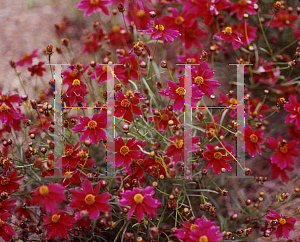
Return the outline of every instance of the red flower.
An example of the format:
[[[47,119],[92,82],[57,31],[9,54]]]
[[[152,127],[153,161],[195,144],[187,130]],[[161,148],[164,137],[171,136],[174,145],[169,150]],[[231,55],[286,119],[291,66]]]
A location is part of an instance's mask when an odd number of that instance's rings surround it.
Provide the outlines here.
[[[72,84],[70,85],[65,93],[65,94],[67,101],[67,105],[69,106],[73,106],[75,103],[75,101],[78,102],[86,103],[85,97],[88,92],[87,91],[87,87],[85,83],[78,79],[74,79]]]
[[[43,71],[46,71],[46,69],[41,66],[46,62],[39,62],[38,65],[33,65],[33,66],[28,68],[28,72],[29,71],[31,72],[31,76],[34,76],[36,74],[38,76],[43,76]]]
[[[102,35],[101,35],[98,33],[91,33],[87,35],[86,40],[84,43],[84,48],[82,52],[85,53],[85,52],[90,54],[93,53],[97,52],[100,46],[99,44],[102,39]]]
[[[244,130],[244,136],[245,146],[244,144],[245,151],[248,151],[251,156],[254,157],[257,151],[260,155],[262,154],[261,149],[259,145],[259,143],[263,143],[265,140],[265,138],[262,138],[263,134],[263,131],[261,130],[255,130],[253,133],[253,129],[247,124],[246,123]]]
[[[0,214],[0,235],[4,241],[10,241],[13,235],[16,235],[14,230],[11,225],[10,225],[5,222],[7,219],[8,218],[12,216],[12,215],[6,212]]]
[[[294,225],[296,221],[298,221],[299,220],[294,217],[291,217],[287,218],[286,216],[280,215],[274,210],[268,209],[270,210],[270,214],[266,216],[266,220],[269,221],[276,221],[276,223],[274,223],[277,228],[276,234],[276,238],[279,240],[280,237],[285,237],[283,238],[289,239],[290,235],[290,230],[294,231],[295,230]]]
[[[249,15],[253,15],[256,14],[256,10],[254,10],[254,4],[258,1],[256,0],[241,0],[236,3],[233,3],[231,6],[231,10],[230,15],[232,15],[235,13],[237,13],[237,18],[241,21],[246,11]]]
[[[271,170],[273,171],[272,175],[272,179],[277,179],[279,176],[280,175],[282,179],[285,183],[288,183],[289,182],[289,178],[286,173],[286,171],[291,172],[294,170],[292,167],[288,166],[282,169],[275,164],[271,164]]]
[[[154,118],[155,125],[155,129],[160,131],[161,132],[166,131],[169,126],[171,126],[169,122],[170,121],[174,122],[171,124],[174,125],[179,124],[179,123],[176,117],[179,115],[177,114],[172,112],[167,109],[164,109],[160,111],[153,109],[152,110],[153,116],[148,117],[148,121],[153,121]]]
[[[132,191],[128,190],[123,193],[119,193],[122,197],[119,201],[120,205],[123,206],[129,206],[130,208],[128,212],[128,216],[127,218],[128,220],[132,217],[133,212],[139,223],[144,217],[144,214],[147,213],[150,219],[157,214],[156,213],[157,208],[161,206],[160,200],[156,199],[155,199],[151,197],[155,194],[154,190],[154,187],[147,186],[144,190],[142,190],[136,187],[134,187]]]
[[[66,199],[64,193],[64,187],[59,184],[48,184],[47,186],[43,185],[37,188],[34,192],[31,203],[32,206],[38,204],[41,206],[42,211],[46,211],[55,212],[57,204],[67,200]]]
[[[78,142],[73,148],[71,144],[66,144],[64,152],[64,155],[62,157],[62,166],[65,167],[70,166],[71,168],[75,168],[77,165],[79,159],[78,154],[79,150],[75,150],[78,148],[79,144]]]
[[[107,72],[108,65],[102,65],[98,63],[97,62],[95,69],[94,67],[94,71],[89,77],[93,79],[96,79],[97,76],[98,80],[98,83],[99,85],[106,81],[113,81],[113,77],[112,79],[108,79]],[[125,69],[121,66],[120,65],[116,65],[115,67],[114,65],[114,73],[117,77],[117,78],[121,80],[126,79],[125,73]],[[95,71],[96,73],[96,78],[95,75]]]
[[[11,193],[14,191],[18,190],[20,186],[17,182],[18,181],[24,177],[25,176],[16,177],[17,173],[17,170],[15,170],[8,175],[4,177],[0,177],[0,193],[2,192],[6,192],[10,194]]]
[[[95,113],[91,119],[88,117],[80,117],[80,124],[79,124],[72,128],[73,131],[78,132],[82,132],[82,134],[80,137],[80,141],[86,140],[89,137],[92,143],[98,144],[98,142],[102,140],[102,141],[107,139],[105,131],[102,130],[105,129],[107,125],[107,112],[104,111],[98,114]]]
[[[295,165],[295,160],[292,156],[299,156],[300,154],[299,149],[296,148],[298,145],[300,143],[293,140],[288,142],[285,139],[284,141],[280,135],[277,139],[277,140],[271,137],[268,137],[267,143],[267,147],[273,150],[277,150],[277,152],[270,157],[271,164],[275,164],[281,169],[283,169],[291,165]]]
[[[247,45],[248,43],[250,44],[252,40],[256,39],[257,37],[255,33],[256,33],[257,29],[256,27],[248,26],[248,22],[243,21],[239,26],[237,24],[233,24],[232,29],[233,30],[241,34],[240,39],[243,45]],[[238,49],[241,45],[241,43],[239,42],[234,41],[233,43],[233,47],[234,49]],[[245,23],[247,27],[247,34],[246,36],[245,27]]]
[[[47,235],[48,239],[51,239],[56,237],[63,238],[67,239],[67,232],[71,230],[73,226],[76,222],[73,216],[68,214],[64,211],[58,209],[54,212],[52,212],[52,216],[47,215],[43,215],[42,217],[44,222],[42,224],[47,231]]]
[[[23,218],[22,217],[26,218],[30,218],[32,215],[31,210],[26,206],[30,206],[30,204],[31,200],[27,198],[23,204],[18,206],[15,211],[15,213],[17,217],[19,220]]]
[[[123,48],[124,46],[128,46],[128,45],[130,42],[130,37],[128,34],[128,33],[125,28],[117,26],[114,26],[111,31],[110,31],[108,35],[108,39],[110,40],[109,44],[114,47],[119,48]]]
[[[213,172],[217,175],[221,172],[221,168],[225,168],[228,171],[230,171],[232,167],[231,166],[227,161],[234,160],[233,154],[234,150],[234,147],[230,145],[226,145],[224,140],[223,142],[222,140],[223,147],[215,146],[208,142],[206,146],[207,152],[204,153],[205,159],[208,160],[206,164],[206,169],[209,169],[212,165],[213,167]],[[226,149],[223,148],[224,145]]]
[[[78,9],[81,10],[87,10],[84,14],[84,16],[89,16],[93,13],[98,13],[96,12],[102,11],[104,14],[109,15],[109,11],[107,7],[104,6],[109,4],[109,1],[103,0],[82,0],[77,6]]]
[[[40,132],[43,128],[47,131],[51,124],[51,123],[53,120],[51,116],[49,117],[44,116],[40,116],[39,121],[38,119],[38,123],[37,125],[30,128],[30,132],[28,133],[32,134],[30,133],[36,134]]]
[[[242,35],[238,33],[230,27],[226,27],[223,31],[219,33],[214,35],[213,38],[215,39],[219,39],[224,41],[228,43],[237,42],[241,43],[242,44],[241,38],[240,38]]]
[[[9,94],[2,94],[0,91],[0,105],[4,104],[8,106],[9,108],[14,109],[12,103],[16,103],[20,105],[20,104],[18,103],[23,102],[23,101],[18,94],[13,94],[15,95]]]
[[[147,173],[148,174],[152,174],[154,177],[159,178],[160,175],[165,175],[163,176],[167,177],[167,173],[166,172],[168,164],[171,162],[170,158],[166,157],[167,156],[162,157],[162,155],[158,153],[156,153],[157,158],[154,158],[150,157],[144,160],[144,161],[142,164],[142,166]],[[160,158],[162,159],[159,159]]]
[[[24,66],[26,64],[31,65],[32,63],[33,58],[38,57],[37,51],[38,53],[39,48],[36,49],[30,54],[27,53],[23,55],[22,59],[20,59],[19,62],[18,60],[16,64],[18,65],[16,66]]]
[[[295,96],[291,95],[289,98],[289,102],[291,103],[287,103],[284,105],[284,109],[288,112],[290,112],[290,114],[288,114],[285,120],[285,123],[293,123],[295,122],[296,127],[297,125],[298,130],[300,130],[300,104],[297,100]]]
[[[0,107],[0,121],[3,123],[14,127],[14,129],[17,128],[18,124],[14,122],[19,120],[24,117],[17,111],[14,109],[10,108],[5,104],[3,103]]]
[[[290,14],[288,10],[280,9],[278,13],[276,13],[276,14],[271,11],[268,12],[273,16],[274,14],[274,18],[271,22],[267,22],[267,25],[270,25],[270,27],[280,27],[278,26],[284,27],[287,25],[291,27],[292,28],[297,28],[299,27],[291,22],[293,22],[297,21],[298,17],[296,14]]]
[[[65,177],[61,180],[61,184],[65,187],[69,186],[70,182],[71,183],[75,185],[79,186],[81,183],[80,175],[83,174],[77,169],[73,169],[73,171],[69,169],[68,169],[62,172],[64,176]]]
[[[2,200],[0,203],[0,213],[4,213],[5,211],[9,211],[14,209],[16,205],[15,204],[17,200],[18,199],[9,199],[5,200]]]
[[[128,20],[129,23],[134,22],[135,25],[137,29],[145,29],[147,26],[147,24],[151,19],[150,15],[149,17],[149,12],[153,10],[153,9],[148,8],[146,5],[147,2],[146,1],[142,2],[143,1],[139,1],[135,3],[133,2],[128,2],[129,4],[128,9],[128,13],[126,16]],[[117,4],[121,2],[122,1],[117,1],[116,5]],[[125,2],[126,1],[122,2],[125,3]]]
[[[184,30],[183,34],[179,37],[180,39],[183,43],[183,45],[187,51],[188,50],[191,49],[192,45],[200,49],[203,47],[201,42],[200,39],[208,35],[208,33],[204,30],[200,28],[199,29],[198,23],[196,20],[190,27],[184,28]]]
[[[107,211],[111,210],[111,208],[108,203],[109,199],[111,195],[107,192],[97,196],[98,192],[99,194],[101,180],[100,180],[93,191],[93,188],[91,182],[87,180],[86,179],[82,185],[83,191],[82,191],[78,189],[71,189],[70,191],[72,195],[73,200],[71,201],[70,202],[69,206],[70,206],[74,209],[80,209],[80,211],[84,211],[85,209],[89,214],[90,219],[95,219],[100,216],[99,215],[99,210],[103,212],[107,212]]]

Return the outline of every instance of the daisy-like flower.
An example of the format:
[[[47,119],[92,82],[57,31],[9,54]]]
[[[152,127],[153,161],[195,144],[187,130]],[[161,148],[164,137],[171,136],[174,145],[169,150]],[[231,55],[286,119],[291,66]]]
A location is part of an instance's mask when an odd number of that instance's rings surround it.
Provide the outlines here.
[[[156,216],[156,214],[157,208],[161,206],[161,204],[159,200],[151,197],[155,194],[154,187],[149,186],[142,190],[142,189],[135,187],[134,187],[132,191],[130,190],[125,191],[124,193],[119,193],[122,197],[119,201],[120,205],[123,206],[129,206],[130,208],[128,212],[128,216],[127,218],[128,220],[132,217],[133,212],[139,223],[144,217],[144,214],[148,214],[150,220],[152,216]]]
[[[98,83],[100,86],[103,82],[108,81],[113,81],[113,77],[112,79],[108,79],[107,73],[107,69],[110,68],[106,65],[102,65],[98,63],[97,62],[95,69],[94,67],[94,71],[89,77],[93,79],[96,79],[97,76],[98,79]],[[120,65],[116,65],[115,67],[114,65],[114,73],[117,77],[118,79],[122,80],[126,79],[125,73],[125,69],[121,66]],[[96,75],[95,74],[96,72]]]
[[[288,10],[280,9],[278,13],[276,13],[276,14],[271,11],[268,12],[273,16],[274,15],[275,15],[272,21],[266,23],[271,27],[280,27],[278,26],[284,27],[287,25],[294,29],[298,28],[298,26],[292,23],[296,21],[297,21],[298,17],[296,14],[291,14]]]
[[[10,108],[5,104],[3,103],[0,107],[0,120],[1,122],[10,126],[13,126],[15,128],[14,122],[24,117],[19,113],[19,112],[14,109]]]
[[[43,215],[42,217],[44,222],[42,224],[47,231],[47,235],[48,239],[51,239],[56,237],[60,238],[64,238],[67,239],[68,231],[69,231],[73,228],[72,227],[76,222],[73,216],[68,214],[64,211],[60,210],[57,209],[56,211],[52,212],[52,216],[47,215]]]
[[[29,71],[31,72],[31,76],[37,75],[38,76],[43,76],[43,72],[47,70],[43,67],[42,67],[45,62],[39,62],[38,65],[33,65],[33,66],[28,68],[28,72]]]
[[[6,222],[7,218],[11,217],[12,215],[6,212],[0,214],[0,235],[4,241],[10,241],[13,235],[16,235],[14,230],[11,225],[7,224]]]
[[[0,107],[3,104],[7,105],[9,108],[14,109],[12,103],[16,103],[20,105],[20,104],[18,103],[23,102],[23,101],[18,94],[2,94],[0,91]]]
[[[50,116],[51,117],[41,116],[41,114],[39,120],[38,118],[38,123],[37,125],[30,128],[30,132],[29,133],[37,134],[44,128],[45,130],[49,130],[48,129],[53,121],[52,117]]]
[[[174,40],[174,38],[181,36],[181,35],[178,30],[173,30],[169,29],[161,22],[157,20],[156,19],[156,24],[154,28],[153,24],[153,20],[150,21],[151,24],[148,24],[148,30],[139,30],[139,32],[147,34],[151,34],[151,39],[158,39],[163,37],[166,41],[171,42],[175,41]]]
[[[38,57],[37,51],[38,53],[39,48],[38,48],[36,49],[30,54],[27,53],[23,55],[22,60],[21,58],[18,62],[17,60],[17,64],[16,62],[17,66],[24,66],[25,64],[30,65],[32,64],[33,60],[33,58]]]
[[[222,140],[223,147],[217,146],[212,145],[214,144],[209,143],[208,142],[206,146],[207,152],[204,153],[204,159],[208,160],[206,164],[206,169],[209,169],[212,165],[213,169],[213,171],[217,176],[220,172],[221,174],[221,169],[224,168],[228,171],[230,171],[232,167],[231,166],[228,162],[229,161],[234,160],[233,154],[234,150],[234,147],[230,145],[226,145],[224,140],[223,142]],[[223,148],[224,145],[226,149]]]
[[[65,187],[69,186],[70,184],[71,183],[78,186],[81,184],[80,174],[81,175],[85,176],[77,169],[67,169],[62,172],[64,176],[65,177],[61,180],[61,184]]]
[[[93,13],[98,13],[96,12],[102,11],[104,14],[109,15],[109,11],[107,7],[104,5],[108,5],[109,3],[109,1],[103,0],[82,0],[77,6],[78,9],[81,10],[87,10],[84,14],[84,16],[89,16]]]
[[[112,144],[113,143],[108,143],[108,149],[113,152],[117,152],[114,154],[112,154],[107,157],[108,160],[112,160],[114,156],[115,163],[115,167],[120,166],[123,164],[125,169],[129,171],[132,160],[136,160],[137,157],[139,157],[141,151],[140,150],[138,146],[138,145],[143,148],[147,145],[147,143],[142,141],[136,141],[135,143],[136,138],[134,136],[133,138],[128,140],[126,144],[125,144],[124,140],[120,137],[119,136],[117,140],[116,138],[114,142],[113,142],[115,146],[115,150],[111,150]]]
[[[60,203],[67,200],[66,199],[64,193],[64,188],[62,185],[58,184],[50,184],[46,185],[43,185],[39,187],[35,190],[32,198],[31,203],[32,206],[38,204],[41,206],[42,211],[46,211],[55,212],[57,205],[57,203]]]
[[[297,125],[298,130],[300,130],[300,104],[297,100],[295,96],[291,95],[289,98],[289,103],[287,103],[284,105],[284,109],[288,112],[291,113],[286,116],[285,123],[295,123],[296,127]]]
[[[86,180],[82,183],[82,187],[83,191],[78,189],[71,189],[70,191],[72,195],[73,200],[71,200],[69,206],[70,206],[74,209],[79,209],[79,213],[81,211],[87,211],[89,214],[90,219],[95,219],[100,216],[99,215],[99,210],[102,212],[106,212],[110,210],[111,210],[111,208],[108,203],[109,200],[111,196],[108,192],[98,195],[100,188],[101,181],[100,180],[93,191],[92,183],[90,181]]]
[[[15,204],[17,200],[18,199],[9,199],[5,200],[2,200],[0,203],[0,213],[4,213],[5,211],[9,211],[14,209],[16,205]]]
[[[143,161],[142,166],[147,173],[147,174],[151,174],[155,177],[157,178],[161,175],[163,175],[166,177],[167,177],[166,168],[171,161],[170,158],[166,157],[167,156],[161,157],[163,156],[159,153],[156,153],[156,158],[149,157]]]
[[[10,194],[11,193],[14,191],[18,190],[20,186],[18,182],[16,182],[20,180],[25,176],[22,176],[16,177],[17,173],[17,170],[15,170],[8,175],[4,177],[0,177],[0,193],[2,192],[6,192]]]
[[[276,238],[279,240],[280,237],[285,237],[283,238],[289,239],[290,235],[290,230],[294,231],[295,230],[294,226],[296,221],[298,221],[299,220],[294,217],[291,217],[287,218],[286,216],[280,215],[279,214],[279,213],[274,210],[268,209],[270,210],[270,214],[266,216],[266,220],[269,221],[274,221],[273,224],[277,227],[276,234]]]
[[[227,95],[223,94],[220,92],[219,94],[219,98],[220,100],[218,104],[219,105],[227,104],[227,107],[233,107],[230,113],[230,116],[233,117],[237,114],[237,110],[236,106],[237,104],[237,100],[234,98],[229,98]]]
[[[250,42],[257,38],[256,34],[255,34],[257,30],[257,27],[248,26],[248,22],[243,21],[243,22],[240,23],[240,25],[234,24],[232,25],[232,29],[237,32],[241,34],[243,36],[240,36],[241,42],[245,45],[252,43]],[[235,40],[232,44],[234,49],[238,49],[241,45],[241,43],[236,41]],[[245,31],[245,27],[247,27],[247,36],[245,32]]]
[[[256,0],[240,0],[236,3],[233,3],[231,6],[231,10],[230,15],[237,13],[237,18],[241,21],[246,11],[249,15],[253,15],[256,14],[256,10],[254,10],[254,4],[258,1]]]
[[[74,79],[71,85],[70,84],[68,88],[65,93],[65,95],[67,100],[67,104],[68,106],[72,106],[76,103],[74,102],[81,102],[86,103],[85,98],[86,94],[88,93],[86,84],[82,82],[82,81],[78,79]]]
[[[226,27],[223,31],[214,35],[213,38],[216,39],[222,40],[228,43],[237,42],[241,43],[242,44],[241,38],[239,37],[243,36],[239,33],[238,33],[230,27]]]
[[[253,133],[253,129],[247,124],[246,123],[244,130],[244,141],[245,143],[244,148],[246,152],[248,151],[250,156],[254,157],[256,153],[256,152],[260,155],[262,154],[261,149],[259,145],[265,141],[265,138],[261,137],[263,136],[263,131],[261,130],[255,130]]]
[[[286,183],[290,182],[289,181],[289,178],[286,173],[287,171],[290,172],[291,172],[295,169],[289,166],[286,167],[282,169],[275,164],[271,164],[271,170],[273,171],[272,175],[272,179],[277,179],[280,175],[282,180],[282,181]]]
[[[176,117],[178,116],[177,114],[173,113],[167,109],[164,109],[160,111],[153,109],[152,110],[153,116],[148,117],[148,121],[153,121],[154,118],[155,126],[155,128],[161,132],[166,131],[168,127],[169,125],[170,127],[169,121],[171,120],[173,124],[171,125],[174,125],[179,124],[179,123]]]
[[[79,150],[76,149],[79,147],[79,143],[77,143],[74,147],[70,144],[66,144],[64,152],[64,155],[62,157],[62,166],[65,167],[70,166],[71,168],[75,168],[77,165],[79,159],[78,154]]]
[[[277,150],[277,152],[270,157],[271,164],[275,164],[281,169],[283,169],[291,165],[295,165],[295,160],[293,156],[295,156],[295,157],[300,155],[300,151],[296,148],[299,144],[299,142],[293,140],[289,141],[283,140],[283,139],[280,135],[277,139],[277,140],[271,137],[268,137],[267,142],[267,147],[273,150]]]
[[[107,139],[106,132],[102,130],[105,129],[107,125],[107,112],[103,111],[101,113],[97,114],[95,113],[91,119],[88,117],[80,117],[80,124],[78,124],[72,128],[73,131],[83,133],[80,137],[80,141],[86,140],[89,137],[92,143],[98,144],[99,141]]]

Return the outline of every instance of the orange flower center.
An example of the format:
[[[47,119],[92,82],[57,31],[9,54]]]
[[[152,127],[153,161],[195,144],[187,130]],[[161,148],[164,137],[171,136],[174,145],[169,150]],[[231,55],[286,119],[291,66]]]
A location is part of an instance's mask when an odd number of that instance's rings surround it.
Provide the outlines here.
[[[91,129],[96,129],[97,125],[97,122],[93,120],[91,120],[90,122],[89,120],[88,127]]]
[[[127,99],[128,97],[129,99],[134,97],[134,95],[132,91],[128,90],[127,89],[125,96],[126,94]]]
[[[218,160],[218,161],[222,159],[223,156],[221,152],[218,152],[214,153],[214,159]]]
[[[68,157],[70,157],[73,153],[73,149],[68,149],[65,151],[65,155]]]
[[[197,230],[198,229],[198,225],[194,224],[192,224],[190,228],[190,231]]]
[[[203,235],[205,236],[201,236],[199,240],[199,242],[208,242],[208,240],[207,236]]]
[[[237,3],[242,6],[247,6],[247,1],[245,0],[241,0]]]
[[[139,159],[137,162],[138,165],[139,163],[140,167],[144,162],[144,160],[143,159]]]
[[[54,223],[58,223],[60,219],[60,215],[54,214],[52,217],[52,222]]]
[[[25,54],[24,54],[22,58],[25,59],[29,57],[31,55],[27,53]]]
[[[297,112],[300,116],[300,105],[297,109]],[[0,108],[1,110],[1,106]]]
[[[65,171],[65,175],[64,173],[65,178],[69,179],[73,176],[72,175],[71,173],[67,171],[66,173]]]
[[[137,203],[142,203],[144,198],[141,194],[136,194],[134,197],[134,201]]]
[[[80,86],[80,80],[77,79],[73,80],[73,81],[72,85],[75,86]]]
[[[186,91],[183,87],[178,87],[175,92],[180,96],[181,96],[185,95]]]
[[[282,218],[281,217],[279,221],[280,225],[282,225],[286,224],[286,219]]]
[[[120,154],[124,156],[126,156],[130,151],[130,149],[126,146],[122,146],[120,150]]]
[[[210,128],[208,132],[209,136],[211,137],[215,137],[216,130],[212,128]]]
[[[4,104],[3,103],[0,107],[0,112],[4,112],[8,111],[8,107]]]
[[[97,0],[90,0],[90,4],[93,5],[99,4],[97,3],[100,1]]]
[[[2,94],[0,98],[1,101],[5,101],[9,99],[9,95],[5,94]]]
[[[197,76],[194,80],[197,85],[199,85],[203,84],[204,80],[203,77],[199,76]]]
[[[91,205],[95,203],[95,196],[91,195],[93,194],[88,194],[85,198],[84,200],[87,205]]]
[[[143,10],[139,10],[137,11],[137,15],[139,18],[143,18],[141,17],[145,16],[145,11]]]
[[[227,35],[231,35],[232,31],[233,30],[229,27],[227,27],[225,28],[225,32]]]
[[[162,116],[162,121],[166,122],[169,121],[170,118],[168,114],[164,114],[163,118]]]
[[[10,178],[8,177],[6,177],[1,180],[1,185],[3,185],[4,186],[9,184],[10,182]]]
[[[276,10],[280,10],[281,8],[281,4],[282,6],[281,2],[277,1],[274,5],[274,7]]]
[[[42,196],[48,195],[49,194],[49,190],[47,186],[41,186],[39,190],[39,191]]]
[[[82,160],[86,158],[87,158],[87,153],[83,150],[81,150],[78,154],[78,155],[80,158]]]
[[[279,149],[281,153],[286,154],[288,152],[288,148],[287,145],[285,145],[279,148]]]
[[[257,143],[258,139],[258,138],[255,134],[251,134],[250,137],[250,141],[253,143]]]
[[[180,16],[175,19],[175,23],[176,25],[180,25],[184,22],[184,18],[181,16]]]
[[[107,70],[107,66],[103,66],[102,69],[102,70],[106,72]]]
[[[114,26],[112,29],[114,33],[116,33],[120,31],[120,27],[118,26]]]
[[[4,223],[5,222],[0,219],[0,227],[2,227],[2,226]]]
[[[43,118],[42,118],[38,120],[38,125],[41,126],[43,126],[46,122],[47,124],[47,119]]]
[[[183,141],[181,138],[180,140],[176,140],[174,144],[177,149],[179,149],[183,147]]]
[[[121,106],[125,108],[127,108],[131,105],[130,101],[127,100],[129,99],[123,99],[121,102]]]
[[[156,25],[155,28],[155,29],[160,31],[164,31],[164,29],[165,29],[163,25],[159,24],[160,25]]]
[[[237,105],[237,100],[233,98],[230,98],[229,103],[233,105]]]

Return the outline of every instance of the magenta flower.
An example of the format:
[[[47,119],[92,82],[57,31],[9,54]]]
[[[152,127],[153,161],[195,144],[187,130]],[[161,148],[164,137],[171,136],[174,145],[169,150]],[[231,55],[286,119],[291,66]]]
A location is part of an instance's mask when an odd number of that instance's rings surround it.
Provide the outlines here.
[[[244,45],[250,44],[252,40],[256,39],[257,37],[256,35],[257,27],[248,26],[248,22],[243,21],[243,22],[240,23],[240,25],[234,24],[233,23],[232,30],[237,32],[241,34],[240,39],[241,41],[241,42],[239,42],[235,41],[232,44],[234,49],[238,49],[241,45],[241,43],[242,42],[243,46]],[[247,34],[246,36],[245,29],[245,23],[247,27]],[[248,37],[248,41],[247,39]]]
[[[82,132],[82,134],[80,137],[80,141],[86,140],[89,137],[92,143],[98,144],[98,142],[102,140],[102,141],[107,139],[106,134],[106,132],[102,130],[105,129],[107,124],[107,113],[108,112],[104,111],[98,114],[95,113],[91,119],[88,117],[80,117],[80,124],[78,124],[74,127],[72,129],[73,131],[78,132]]]
[[[170,120],[173,121],[173,125],[179,124],[179,123],[176,117],[179,115],[166,109],[164,109],[160,111],[153,109],[152,110],[153,116],[148,117],[148,121],[153,121],[154,118],[155,126],[155,128],[161,132],[163,132],[167,130],[168,126],[170,126],[169,122]]]
[[[30,54],[27,53],[23,55],[22,59],[21,59],[18,61],[17,61],[16,65],[19,66],[24,66],[25,64],[30,65],[32,64],[33,60],[33,58],[38,57],[37,51],[38,53],[39,48],[36,49]]]
[[[289,166],[286,167],[282,169],[275,164],[271,164],[271,170],[273,171],[272,175],[272,179],[277,179],[280,175],[282,180],[282,181],[286,183],[290,182],[289,181],[289,178],[286,173],[287,171],[290,172],[291,172],[295,169]]]
[[[291,95],[289,98],[289,102],[291,103],[286,103],[284,107],[285,110],[291,114],[288,114],[285,120],[285,123],[294,123],[294,121],[299,131],[300,129],[300,104],[297,100],[295,96]]]
[[[276,221],[275,225],[277,228],[276,234],[276,238],[279,240],[280,237],[285,237],[283,238],[289,239],[290,235],[290,230],[294,231],[295,230],[294,225],[296,221],[298,221],[299,220],[294,217],[291,217],[287,218],[286,216],[280,215],[274,210],[268,209],[270,210],[270,214],[266,216],[266,220],[269,221]]]
[[[99,210],[103,212],[107,212],[107,211],[111,210],[111,208],[108,203],[109,200],[111,196],[108,192],[106,192],[100,195],[96,195],[99,193],[101,181],[100,180],[93,191],[92,183],[90,181],[86,180],[82,183],[82,185],[83,191],[82,191],[78,189],[71,189],[70,191],[72,195],[73,200],[71,201],[70,202],[69,206],[70,206],[74,209],[79,209],[79,211],[87,211],[89,214],[90,219],[95,219],[100,216],[99,215]]]
[[[246,152],[248,151],[250,156],[254,157],[257,151],[260,155],[262,154],[261,149],[259,145],[259,143],[263,143],[265,140],[266,139],[262,137],[263,135],[263,131],[261,130],[255,130],[253,133],[253,129],[247,124],[246,123],[244,130],[244,139],[245,143],[244,148]]]
[[[273,20],[266,23],[267,24],[271,26],[269,27],[286,27],[286,25],[287,25],[292,28],[296,29],[299,27],[296,25],[292,23],[296,21],[297,21],[298,17],[297,14],[293,14],[288,11],[289,10],[280,9],[278,13],[274,14],[272,11],[268,11],[271,16],[274,16]]]
[[[102,11],[104,14],[109,15],[109,11],[107,7],[104,6],[107,5],[111,2],[104,0],[82,0],[77,6],[78,9],[81,10],[87,10],[84,14],[84,16],[89,16],[93,13],[98,13],[96,12]]]
[[[144,217],[144,213],[148,214],[150,220],[152,216],[156,216],[156,212],[157,208],[161,206],[160,200],[152,198],[155,193],[154,191],[154,187],[147,186],[143,191],[141,188],[134,187],[132,191],[128,190],[123,193],[119,193],[122,197],[122,198],[118,200],[121,206],[129,206],[130,208],[128,212],[128,216],[127,218],[128,220],[132,217],[133,212],[139,223]]]
[[[31,76],[37,75],[38,76],[43,76],[43,72],[47,70],[43,67],[42,67],[45,62],[40,62],[36,65],[34,65],[30,67],[28,67],[28,71],[32,72],[31,73]]]
[[[213,38],[216,39],[222,40],[228,43],[237,42],[241,43],[242,44],[241,38],[239,37],[243,36],[239,33],[238,33],[230,27],[226,27],[223,31],[219,33],[214,35]]]
[[[231,6],[231,10],[230,15],[237,13],[237,18],[241,21],[246,11],[249,15],[253,15],[257,13],[256,12],[254,9],[254,4],[258,1],[256,0],[241,0],[236,3],[233,3]]]
[[[20,105],[19,103],[23,101],[18,94],[2,94],[0,91],[0,107],[3,104],[7,105],[9,108],[14,109],[12,103],[17,103],[19,105]]]

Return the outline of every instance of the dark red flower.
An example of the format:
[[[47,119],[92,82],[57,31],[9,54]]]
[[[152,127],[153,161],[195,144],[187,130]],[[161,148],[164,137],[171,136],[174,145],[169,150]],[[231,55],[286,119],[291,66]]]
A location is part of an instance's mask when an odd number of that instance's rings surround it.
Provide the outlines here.
[[[294,169],[292,167],[288,166],[282,169],[275,164],[271,164],[271,170],[273,171],[272,175],[272,179],[277,179],[280,175],[281,177],[283,182],[287,183],[289,182],[289,178],[286,173],[288,170],[288,172],[292,172]]]
[[[5,104],[3,103],[0,107],[0,120],[1,122],[10,126],[13,126],[14,128],[18,128],[18,123],[16,123],[14,122],[21,120],[19,119],[24,118],[20,113],[20,112],[14,109],[10,108]]]
[[[11,193],[14,191],[18,190],[20,186],[18,182],[16,182],[20,180],[25,176],[22,176],[16,177],[17,173],[17,170],[14,170],[14,171],[4,177],[0,177],[0,193],[2,192],[6,192],[10,194]]]
[[[175,125],[179,124],[178,120],[176,117],[179,115],[175,113],[168,110],[169,109],[164,109],[160,111],[158,110],[152,109],[153,116],[148,117],[149,122],[154,120],[155,124],[155,129],[160,131],[161,132],[166,131],[169,126]],[[170,124],[169,120],[170,122],[171,120],[172,124]]]
[[[237,42],[242,43],[241,39],[242,35],[238,33],[230,27],[226,27],[223,31],[219,33],[214,35],[213,38],[215,39],[219,39],[224,41],[228,43]]]
[[[102,0],[82,0],[79,4],[78,2],[77,8],[80,10],[87,10],[84,14],[84,16],[89,16],[93,13],[98,13],[96,12],[102,11],[104,14],[109,15],[109,11],[107,7],[105,6],[107,5],[111,2],[110,1]]]
[[[79,147],[79,143],[77,143],[73,148],[71,144],[66,144],[64,152],[64,155],[62,157],[62,166],[64,167],[71,166],[69,167],[74,168],[76,167],[79,160],[78,153],[80,151],[76,149]]]
[[[0,107],[3,104],[7,105],[9,108],[14,109],[12,103],[17,103],[19,106],[20,104],[18,103],[22,102],[23,102],[19,95],[17,94],[2,94],[0,91]]]
[[[27,70],[31,72],[31,76],[37,75],[38,76],[43,76],[43,72],[47,70],[46,69],[42,67],[45,62],[39,62],[38,65],[32,65],[34,66],[27,68],[29,69]]]
[[[259,143],[263,143],[265,140],[266,139],[262,137],[263,135],[263,131],[261,130],[255,130],[253,133],[253,129],[247,124],[246,123],[244,130],[244,139],[245,143],[244,148],[246,152],[248,151],[251,156],[254,157],[257,151],[260,155],[262,154],[261,149],[259,145]]]
[[[237,18],[240,20],[242,20],[243,17],[246,12],[250,15],[254,15],[256,14],[256,10],[254,10],[254,4],[257,3],[257,0],[240,0],[236,3],[232,3],[231,8],[230,6],[231,10],[230,15],[237,13]]]
[[[288,112],[291,113],[286,116],[285,123],[295,123],[296,127],[297,125],[298,130],[300,130],[300,104],[297,100],[295,96],[291,95],[289,98],[289,103],[287,103],[284,105],[284,109]]]
[[[270,13],[273,17],[274,16],[272,21],[265,23],[271,27],[284,27],[287,25],[295,29],[299,27],[291,22],[293,22],[297,21],[298,17],[296,14],[290,14],[288,10],[280,9],[278,13],[276,13],[276,14],[271,11],[269,11],[269,15]]]
[[[18,65],[16,66],[24,66],[26,64],[31,65],[32,63],[33,58],[38,57],[37,51],[38,53],[39,48],[36,49],[30,54],[27,53],[23,55],[22,59],[20,59],[19,62],[18,60],[16,64]]]
[[[12,215],[6,212],[0,214],[0,235],[4,241],[10,241],[13,235],[16,235],[14,230],[11,225],[7,224],[6,222],[7,218],[11,217]]]
[[[238,49],[241,45],[241,44],[246,45],[252,43],[250,42],[257,38],[256,34],[255,34],[257,30],[257,27],[248,26],[248,22],[244,21],[239,24],[241,25],[233,24],[232,26],[232,30],[236,31],[236,32],[241,34],[240,38],[241,42],[234,41],[232,44],[234,49]],[[247,33],[246,35],[245,28],[245,24],[247,27]]]
[[[15,204],[17,200],[18,199],[9,199],[5,200],[2,200],[0,203],[0,213],[5,213],[3,212],[9,211],[14,209],[16,205]]]

